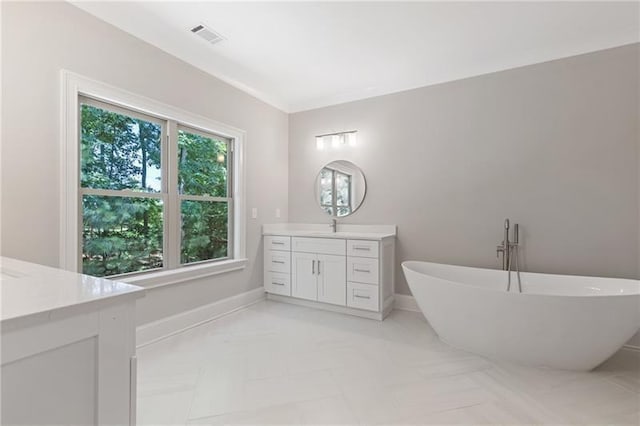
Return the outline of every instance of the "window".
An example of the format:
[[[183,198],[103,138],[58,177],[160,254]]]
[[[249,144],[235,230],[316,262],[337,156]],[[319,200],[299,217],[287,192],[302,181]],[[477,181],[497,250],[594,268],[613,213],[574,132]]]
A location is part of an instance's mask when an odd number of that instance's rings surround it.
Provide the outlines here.
[[[246,266],[244,150],[245,132],[214,120],[63,70],[61,74],[60,177],[60,268],[102,276],[118,276],[118,280],[148,287],[172,284],[242,269]]]
[[[236,138],[221,135],[186,122],[145,113],[80,94],[77,98],[78,119],[79,189],[79,248],[81,272],[96,276],[110,276],[145,272],[174,270],[185,266],[219,263],[235,259],[242,253],[236,248],[234,232],[240,228],[235,224],[238,186],[234,184],[234,146]]]
[[[181,216],[181,262],[184,264],[212,259],[225,259],[230,256],[232,239],[228,235],[230,228],[232,200],[230,193],[230,157],[232,153],[232,141],[222,137],[178,126],[178,188]]]

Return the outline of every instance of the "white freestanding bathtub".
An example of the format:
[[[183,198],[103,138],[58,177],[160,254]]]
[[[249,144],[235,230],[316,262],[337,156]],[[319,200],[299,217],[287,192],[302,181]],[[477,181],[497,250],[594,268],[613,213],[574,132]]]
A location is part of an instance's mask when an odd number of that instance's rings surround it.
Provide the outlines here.
[[[408,283],[419,307],[441,340],[455,347],[491,357],[537,366],[575,370],[591,370],[611,356],[635,334],[640,326],[640,281],[634,280],[531,273],[521,273],[522,293],[518,293],[517,276],[512,272],[511,292],[507,292],[507,272],[503,271],[415,261],[401,263]]]

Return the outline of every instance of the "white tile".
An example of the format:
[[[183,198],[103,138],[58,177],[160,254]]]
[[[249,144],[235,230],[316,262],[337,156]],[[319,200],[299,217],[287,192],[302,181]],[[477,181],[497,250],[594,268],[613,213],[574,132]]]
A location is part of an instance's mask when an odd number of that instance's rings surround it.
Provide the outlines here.
[[[640,395],[640,378],[636,376],[631,375],[625,376],[627,375],[612,375],[605,379],[635,393]]]
[[[629,349],[622,349],[615,354],[602,364],[595,369],[593,373],[602,374],[632,376],[640,380],[640,351]]]
[[[499,424],[511,425],[518,424],[538,424],[542,422],[535,418],[519,412],[506,404],[501,402],[488,402],[484,403],[450,410],[431,412],[427,411],[415,414],[407,419],[405,423],[412,424],[454,424],[467,425],[488,424],[492,425]]]
[[[515,364],[503,362],[494,362],[494,367],[485,371],[498,382],[511,389],[532,394],[549,391],[576,381],[595,380],[596,376],[590,373],[586,372],[566,371],[515,365]]]
[[[142,397],[138,397],[137,408],[137,423],[139,426],[168,425],[184,425],[187,419],[190,405],[193,397],[193,391],[184,391],[182,392],[170,392]]]
[[[156,395],[166,393],[170,393],[186,391],[193,391],[201,372],[190,372],[185,374],[175,373],[167,373],[163,374],[159,373],[154,375],[138,375],[138,396],[141,397]]]
[[[296,404],[302,419],[302,423],[307,424],[356,424],[358,421],[355,415],[342,396],[332,397],[309,401],[301,402]]]
[[[232,353],[211,354],[211,363],[205,367],[195,389],[195,393],[189,414],[189,418],[197,418],[211,416],[244,410],[243,406],[246,364],[242,356],[236,356]]]
[[[418,411],[424,413],[439,412],[482,404],[499,400],[491,391],[481,387],[470,377],[463,375],[452,376],[425,380],[407,385],[396,386],[390,387],[390,393],[398,406],[407,411]]]
[[[331,376],[324,371],[312,372],[280,377],[246,381],[243,397],[244,408],[249,410],[288,403],[318,399],[331,396],[341,395],[339,387],[333,380]]]
[[[622,417],[633,415],[640,407],[640,396],[606,380],[595,379],[588,381],[575,381],[564,385],[552,390],[535,395],[534,398],[559,416],[565,421],[584,423],[615,423]]]
[[[303,419],[297,407],[293,404],[287,404],[289,405],[273,406],[255,410],[239,412],[210,417],[191,420],[186,424],[191,425],[208,425],[212,426],[233,425],[283,425],[287,424],[292,425],[298,425],[303,423]]]
[[[394,312],[382,322],[267,301],[138,350],[139,366],[138,420],[140,425],[183,424],[435,424],[515,424],[601,423],[640,424],[640,356],[621,351],[591,373],[537,369],[491,360],[450,347],[439,340],[420,313]]]
[[[444,377],[448,376],[468,373],[486,370],[492,367],[492,364],[485,359],[478,357],[460,357],[462,358],[453,357],[449,359],[443,359],[436,361],[428,362],[422,366],[418,366],[417,369],[423,377],[428,378]]]
[[[399,407],[388,394],[384,389],[379,392],[370,389],[369,392],[345,394],[346,403],[357,419],[359,424],[367,425],[370,424],[395,424],[403,420],[409,414]]]

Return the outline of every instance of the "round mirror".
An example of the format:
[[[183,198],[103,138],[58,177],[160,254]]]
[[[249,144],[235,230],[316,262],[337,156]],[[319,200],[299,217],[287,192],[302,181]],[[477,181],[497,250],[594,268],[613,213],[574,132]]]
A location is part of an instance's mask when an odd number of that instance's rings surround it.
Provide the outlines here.
[[[327,213],[335,217],[342,217],[347,216],[353,213],[359,208],[363,201],[366,193],[366,183],[364,175],[360,169],[354,164],[348,161],[342,160],[337,160],[325,165],[320,171],[316,179],[315,190],[315,197],[321,208]]]

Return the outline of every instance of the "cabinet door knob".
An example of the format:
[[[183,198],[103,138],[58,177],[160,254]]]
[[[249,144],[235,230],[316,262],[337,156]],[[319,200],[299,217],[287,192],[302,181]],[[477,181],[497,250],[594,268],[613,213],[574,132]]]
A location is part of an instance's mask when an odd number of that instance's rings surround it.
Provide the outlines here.
[[[312,275],[315,275],[315,260],[312,260]]]
[[[320,260],[318,260],[318,267],[317,274],[320,275]]]

